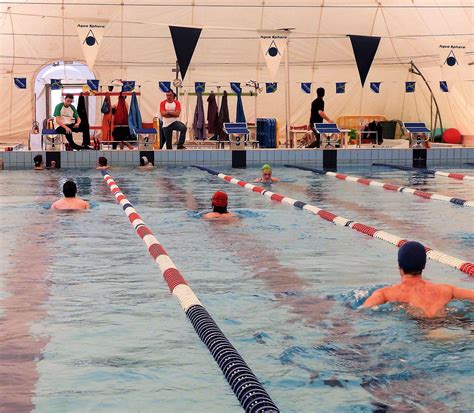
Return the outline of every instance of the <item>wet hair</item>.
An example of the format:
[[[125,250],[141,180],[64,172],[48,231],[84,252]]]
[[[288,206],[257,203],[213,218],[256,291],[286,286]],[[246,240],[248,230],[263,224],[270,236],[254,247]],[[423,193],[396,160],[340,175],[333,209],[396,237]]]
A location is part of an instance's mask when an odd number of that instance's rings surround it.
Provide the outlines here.
[[[320,97],[321,98],[325,96],[325,89],[321,87],[319,87],[318,89],[317,87],[316,94],[317,92],[317,97]]]
[[[102,157],[102,156],[98,158],[98,164],[101,166],[107,166],[107,164],[108,162],[106,157]]]
[[[218,214],[223,214],[228,213],[227,207],[223,207],[213,206],[213,212],[220,213]]]
[[[426,253],[425,247],[421,244],[417,242],[413,241],[409,241],[404,244],[400,248],[398,252],[398,260],[399,268],[402,269],[405,274],[416,276],[420,275],[425,267],[427,258]]]
[[[35,168],[36,167],[40,167],[43,162],[43,158],[42,155],[38,154],[40,155],[36,155],[33,159]]]
[[[144,166],[148,164],[149,162],[147,157],[146,156],[142,156],[140,159],[140,166]]]
[[[74,96],[71,94],[69,93],[65,95],[64,99],[69,99],[74,100]]]
[[[73,198],[76,196],[77,192],[77,187],[74,181],[68,180],[70,181],[66,181],[63,186],[63,193],[66,198]]]

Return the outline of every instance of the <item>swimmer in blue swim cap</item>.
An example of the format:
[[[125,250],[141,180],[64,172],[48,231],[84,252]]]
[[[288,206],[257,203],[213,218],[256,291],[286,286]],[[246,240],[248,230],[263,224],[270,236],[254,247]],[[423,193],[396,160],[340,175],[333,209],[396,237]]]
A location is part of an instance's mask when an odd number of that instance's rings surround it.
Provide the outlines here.
[[[265,163],[262,167],[262,177],[256,179],[252,182],[256,182],[269,183],[279,182],[280,180],[277,178],[272,177],[272,169],[270,165]]]
[[[395,302],[407,305],[407,310],[414,315],[429,318],[440,317],[445,315],[445,309],[447,304],[453,299],[474,301],[474,291],[445,284],[436,284],[422,279],[422,273],[426,264],[426,251],[424,246],[420,243],[411,241],[406,243],[399,249],[398,256],[399,271],[401,278],[401,282],[395,285],[377,290],[364,302],[363,307],[372,307],[389,302]]]

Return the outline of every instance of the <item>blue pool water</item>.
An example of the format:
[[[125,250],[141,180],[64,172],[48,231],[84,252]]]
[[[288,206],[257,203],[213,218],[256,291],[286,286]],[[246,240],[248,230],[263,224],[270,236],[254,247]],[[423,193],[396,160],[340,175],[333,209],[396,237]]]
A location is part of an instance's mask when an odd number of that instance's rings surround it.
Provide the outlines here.
[[[246,191],[191,168],[161,169],[149,172],[118,168],[111,171],[118,184],[169,253],[200,300],[261,381],[283,412],[381,412],[385,411],[469,412],[474,401],[472,395],[474,344],[472,338],[473,304],[453,302],[446,320],[428,321],[414,319],[395,306],[385,305],[376,311],[356,310],[371,290],[397,281],[396,247]],[[5,411],[66,412],[238,412],[242,410],[225,379],[166,286],[143,245],[96,170],[4,171],[0,175],[2,243],[0,251],[0,378],[1,404]],[[474,209],[381,190],[292,169],[276,168],[273,174],[288,181],[273,186],[273,190],[406,238],[415,239],[441,251],[474,262]],[[474,183],[379,168],[343,168],[339,171],[473,200]],[[76,180],[81,196],[91,201],[92,210],[82,213],[52,213],[45,208],[60,195],[61,183],[70,176]],[[215,190],[228,191],[230,207],[242,217],[234,225],[203,221],[198,214],[207,209]],[[458,271],[429,260],[426,278],[472,289],[473,281]],[[228,170],[223,171],[246,181],[258,176],[258,169]]]

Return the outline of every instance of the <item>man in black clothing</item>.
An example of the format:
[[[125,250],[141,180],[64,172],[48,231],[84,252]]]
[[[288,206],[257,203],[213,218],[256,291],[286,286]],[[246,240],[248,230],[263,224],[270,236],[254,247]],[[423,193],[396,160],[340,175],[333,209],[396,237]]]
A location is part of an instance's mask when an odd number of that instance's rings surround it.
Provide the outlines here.
[[[313,131],[315,133],[316,139],[313,143],[309,144],[306,148],[320,148],[320,134],[315,131],[314,127],[314,123],[322,123],[324,118],[329,124],[334,122],[328,118],[324,111],[324,102],[323,98],[325,95],[325,89],[321,87],[317,89],[317,97],[312,103],[311,108],[310,127]]]

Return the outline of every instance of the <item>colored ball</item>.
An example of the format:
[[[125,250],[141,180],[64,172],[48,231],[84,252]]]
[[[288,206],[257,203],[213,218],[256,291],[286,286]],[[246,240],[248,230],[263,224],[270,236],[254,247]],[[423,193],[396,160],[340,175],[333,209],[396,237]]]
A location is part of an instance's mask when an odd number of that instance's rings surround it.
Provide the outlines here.
[[[443,141],[446,143],[453,144],[461,144],[462,142],[462,138],[460,133],[457,129],[453,128],[448,128],[450,129],[445,130],[442,137],[443,137]]]
[[[270,47],[268,50],[268,54],[272,57],[273,57],[277,56],[278,52],[278,48],[274,47]]]
[[[457,62],[456,63],[456,58],[452,56],[451,56],[447,58],[446,62],[448,66],[454,66]]]
[[[93,46],[95,44],[96,40],[94,36],[87,36],[85,40],[87,45],[89,46]]]

